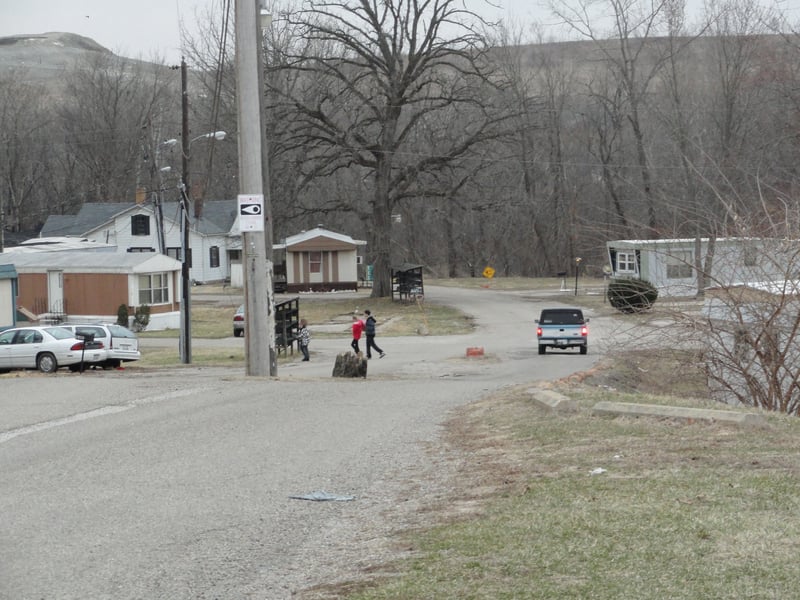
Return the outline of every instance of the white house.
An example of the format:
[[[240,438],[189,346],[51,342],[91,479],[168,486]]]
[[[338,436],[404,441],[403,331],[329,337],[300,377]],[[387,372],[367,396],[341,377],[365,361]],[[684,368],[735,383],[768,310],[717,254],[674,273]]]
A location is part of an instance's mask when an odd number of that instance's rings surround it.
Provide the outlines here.
[[[658,240],[614,240],[606,243],[612,278],[636,277],[647,280],[657,288],[662,296],[683,297],[696,295],[698,282],[695,266],[696,239],[662,239]],[[705,273],[705,287],[715,287],[733,285],[751,281],[782,280],[795,275],[787,272],[795,243],[786,240],[767,238],[718,238],[712,241],[707,238],[701,238],[699,247],[701,263],[705,265],[714,244],[710,272]]]
[[[160,252],[162,246],[166,255],[182,261],[182,216],[180,203],[162,203],[160,209],[151,203],[132,204],[106,203],[85,203],[76,215],[50,215],[40,233],[40,237],[61,236],[78,237],[100,244],[114,246],[119,253],[141,253]],[[230,277],[230,263],[239,259],[239,250],[228,251],[230,247],[240,248],[240,235],[235,226],[237,204],[235,200],[223,201],[204,201],[201,217],[190,216],[189,243],[190,279],[200,283],[224,281]]]
[[[181,262],[159,253],[141,253],[54,251],[50,252],[27,252],[0,254],[3,260],[14,267],[18,283],[18,293],[15,306],[43,318],[116,322],[119,307],[125,304],[131,317],[138,306],[147,305],[150,311],[150,324],[147,329],[156,330],[179,327],[180,315]]]
[[[16,324],[16,307],[17,285],[17,273],[13,264],[0,264],[0,330],[12,327]],[[0,263],[6,262],[0,259]]]

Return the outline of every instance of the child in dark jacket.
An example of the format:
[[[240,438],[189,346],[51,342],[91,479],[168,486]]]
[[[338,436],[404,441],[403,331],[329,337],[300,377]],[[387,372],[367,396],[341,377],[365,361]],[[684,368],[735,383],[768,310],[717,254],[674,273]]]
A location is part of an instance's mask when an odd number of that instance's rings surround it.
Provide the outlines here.
[[[371,349],[374,348],[379,354],[382,359],[385,355],[384,351],[376,345],[375,341],[376,329],[376,319],[371,314],[371,310],[366,310],[364,311],[367,316],[364,327],[364,331],[366,336],[366,348],[367,358],[371,359]]]

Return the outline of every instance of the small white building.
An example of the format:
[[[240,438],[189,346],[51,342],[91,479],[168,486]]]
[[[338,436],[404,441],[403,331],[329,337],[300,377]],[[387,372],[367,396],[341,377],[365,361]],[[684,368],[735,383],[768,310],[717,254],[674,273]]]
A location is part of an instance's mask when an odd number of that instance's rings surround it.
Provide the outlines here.
[[[320,227],[288,237],[282,243],[273,245],[276,254],[284,253],[286,276],[286,287],[288,292],[315,291],[358,290],[358,266],[360,259],[358,248],[366,245],[366,241],[356,240],[347,235],[336,233]]]
[[[696,239],[637,240],[614,240],[606,243],[612,278],[639,278],[647,280],[656,287],[662,296],[677,297],[693,296],[697,294],[698,279],[695,263],[697,245]],[[710,272],[704,273],[705,287],[720,287],[752,281],[781,280],[797,275],[787,272],[796,242],[770,238],[718,238],[712,241],[701,237],[699,247],[701,264],[706,265],[713,245]]]

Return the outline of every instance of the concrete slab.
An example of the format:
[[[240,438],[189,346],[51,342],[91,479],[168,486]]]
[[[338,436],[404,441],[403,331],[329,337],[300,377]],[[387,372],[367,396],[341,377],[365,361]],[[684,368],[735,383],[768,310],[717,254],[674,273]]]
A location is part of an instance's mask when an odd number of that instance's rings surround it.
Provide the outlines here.
[[[563,412],[576,412],[578,409],[577,404],[569,398],[559,393],[550,390],[542,389],[532,388],[526,391],[531,395],[533,401],[542,408],[552,411]]]
[[[699,420],[713,422],[720,422],[749,427],[767,427],[767,420],[760,414],[708,409],[655,405],[603,401],[596,404],[593,408],[593,412],[597,414],[606,414],[640,416],[653,416],[686,420]]]

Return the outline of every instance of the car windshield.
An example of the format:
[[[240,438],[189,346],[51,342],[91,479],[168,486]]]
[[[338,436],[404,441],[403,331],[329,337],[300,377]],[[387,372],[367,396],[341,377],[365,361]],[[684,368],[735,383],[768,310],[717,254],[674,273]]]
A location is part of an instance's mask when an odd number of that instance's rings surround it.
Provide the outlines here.
[[[122,326],[118,325],[109,325],[108,328],[114,337],[131,338],[137,338],[136,334],[130,330]]]
[[[559,310],[557,311],[547,311],[543,312],[540,319],[540,323],[545,324],[561,325],[582,324],[584,319],[581,311],[569,310]]]
[[[53,337],[57,339],[67,339],[72,338],[76,335],[69,330],[61,327],[50,327],[43,330]]]

